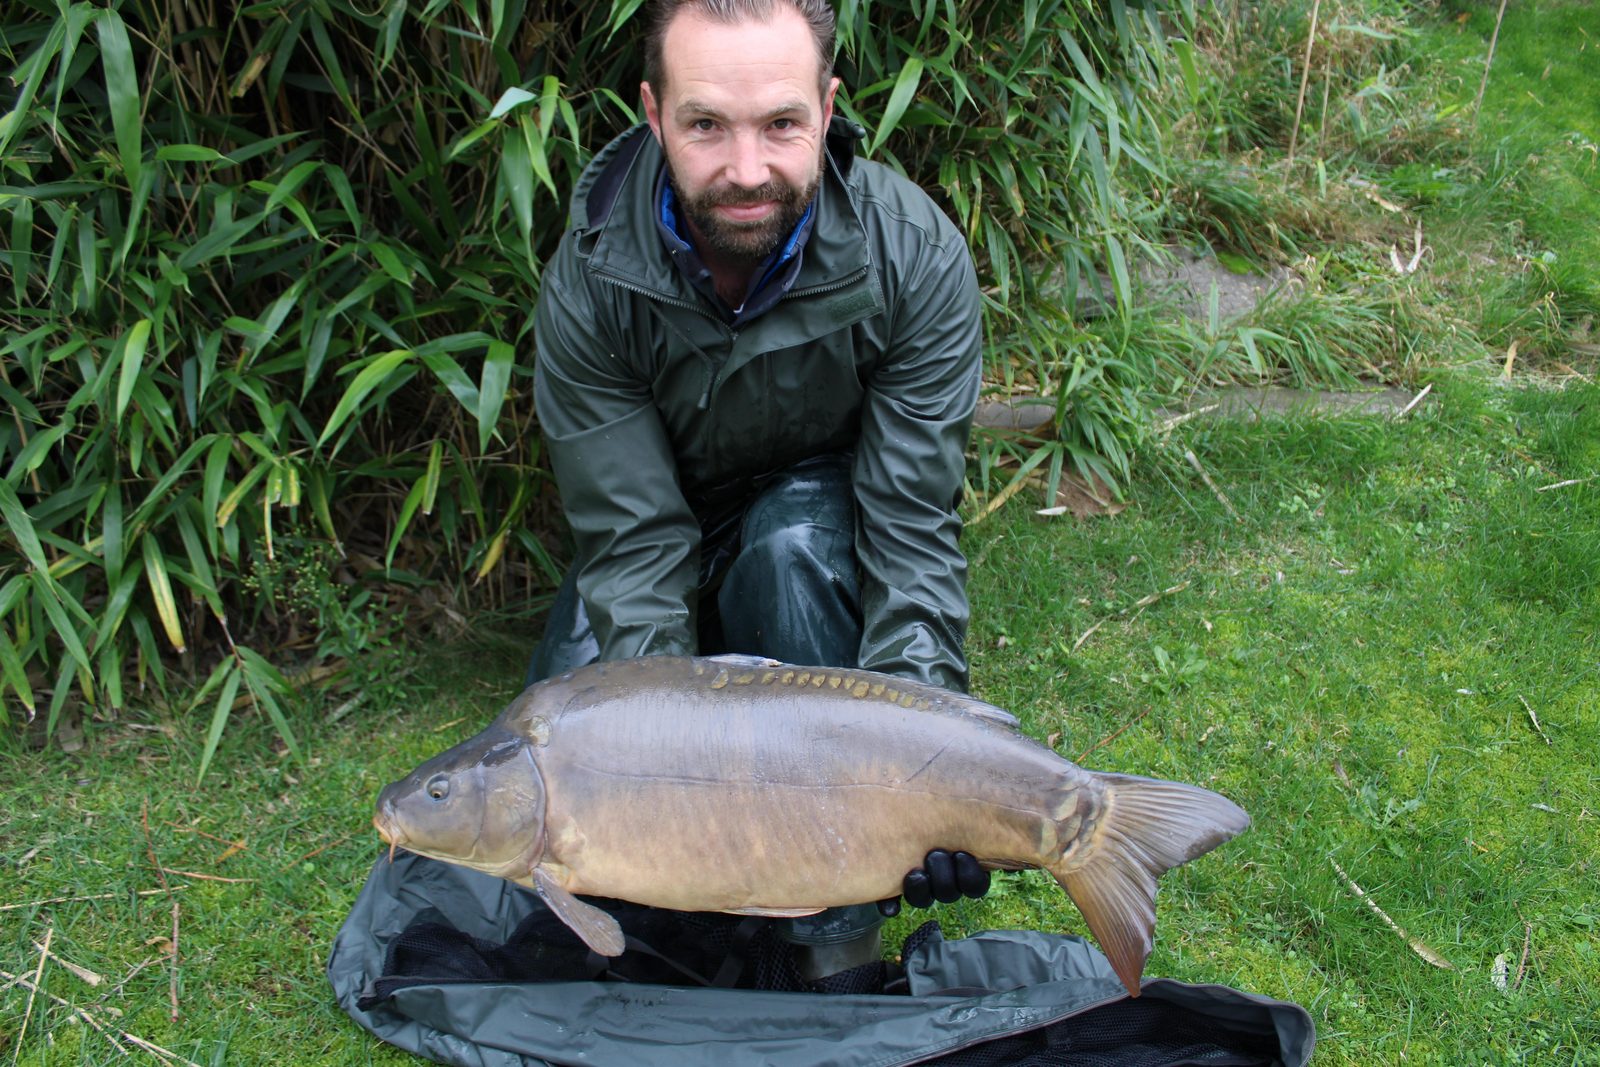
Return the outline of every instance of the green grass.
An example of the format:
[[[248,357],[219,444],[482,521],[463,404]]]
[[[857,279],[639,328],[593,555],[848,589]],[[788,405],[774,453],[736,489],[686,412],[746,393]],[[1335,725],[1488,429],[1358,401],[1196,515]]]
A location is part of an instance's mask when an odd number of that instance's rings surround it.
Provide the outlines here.
[[[1165,921],[1151,969],[1193,981],[1217,980],[1303,1003],[1318,1020],[1323,1062],[1580,1062],[1600,1040],[1600,999],[1589,980],[1600,960],[1594,892],[1599,775],[1591,757],[1600,738],[1600,482],[1540,492],[1538,487],[1600,471],[1600,394],[1595,389],[1501,394],[1479,385],[1444,383],[1438,407],[1397,426],[1360,421],[1209,427],[1192,445],[1244,518],[1236,523],[1182,461],[1151,456],[1155,482],[1137,493],[1139,517],[1043,531],[1020,513],[1008,528],[980,529],[978,551],[1009,566],[981,570],[972,646],[984,695],[1028,710],[1029,727],[1072,757],[1127,727],[1088,759],[1094,766],[1211,782],[1254,813],[1252,832],[1167,881]],[[1343,886],[1331,856],[1398,922],[1457,966],[1453,973],[1429,967]],[[1509,995],[1491,987],[1493,958],[1504,953],[1515,976],[1527,921],[1532,926],[1530,961],[1521,988]],[[1034,879],[1021,894],[1025,921],[1052,921]],[[1128,610],[1140,597],[1187,581],[1189,586],[1141,612]],[[1072,644],[1101,619],[1106,621],[1074,654]]]
[[[1539,492],[1539,487],[1600,471],[1600,389],[1512,391],[1470,380],[1440,381],[1432,402],[1401,423],[1361,420],[1188,424],[1142,459],[1128,512],[1088,523],[1033,518],[1025,494],[968,533],[975,620],[970,643],[976,692],[1021,714],[1032,732],[1090,766],[1208,783],[1242,802],[1256,820],[1248,834],[1165,879],[1152,975],[1226,984],[1302,1003],[1317,1019],[1321,1063],[1581,1063],[1600,1042],[1600,911],[1595,902],[1600,686],[1600,480]],[[193,785],[204,722],[145,711],[88,727],[82,752],[11,752],[0,794],[0,898],[8,903],[111,892],[115,899],[32,906],[0,913],[0,969],[31,972],[47,929],[56,953],[109,979],[96,990],[51,963],[44,987],[94,1015],[198,1062],[405,1063],[337,1013],[321,972],[326,950],[378,847],[367,820],[379,785],[479,727],[517,687],[522,649],[507,641],[431,651],[394,707],[359,710],[334,727],[303,711],[296,723],[311,765],[274,753],[271,726],[242,718],[198,792]],[[941,910],[951,931],[1014,926],[1082,932],[1080,917],[1045,876],[1005,876],[986,901]],[[118,1058],[107,1040],[36,1001],[19,1063],[108,1063]],[[1457,967],[1449,972],[1426,965],[1338,880],[1331,856],[1399,923]],[[0,994],[0,1055],[12,1056],[27,996],[15,986]],[[166,867],[245,882],[166,876],[190,887],[171,897],[132,897],[160,884],[150,856]],[[163,953],[180,902],[179,1020],[170,1021],[171,970]],[[1522,983],[1503,993],[1490,984],[1494,957],[1505,954],[1514,981],[1527,929],[1532,932]],[[1236,522],[1179,456],[1191,447],[1240,513]],[[1139,598],[1184,582],[1189,585],[1140,610]]]
[[[1531,258],[1550,258],[1585,294],[1591,315],[1600,299],[1600,230],[1588,221],[1600,216],[1600,22],[1591,3],[1568,0],[1528,0],[1507,6],[1475,129],[1474,147],[1490,175],[1483,187],[1490,201],[1474,205],[1473,212],[1513,217],[1526,224],[1526,235],[1520,251]],[[1497,4],[1474,5],[1459,16],[1424,33],[1421,45],[1453,78],[1463,121],[1471,122],[1471,106],[1480,86]]]

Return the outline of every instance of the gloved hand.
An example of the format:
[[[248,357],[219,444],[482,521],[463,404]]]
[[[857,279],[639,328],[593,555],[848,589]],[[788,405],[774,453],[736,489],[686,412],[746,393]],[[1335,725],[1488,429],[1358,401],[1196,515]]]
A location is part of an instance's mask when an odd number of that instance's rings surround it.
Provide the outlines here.
[[[923,867],[913,869],[904,877],[902,890],[906,904],[921,908],[931,907],[934,902],[951,903],[963,896],[976,899],[983,896],[990,887],[990,873],[969,853],[934,849],[926,855]],[[878,902],[879,911],[886,917],[892,917],[900,911],[901,901],[898,896]]]

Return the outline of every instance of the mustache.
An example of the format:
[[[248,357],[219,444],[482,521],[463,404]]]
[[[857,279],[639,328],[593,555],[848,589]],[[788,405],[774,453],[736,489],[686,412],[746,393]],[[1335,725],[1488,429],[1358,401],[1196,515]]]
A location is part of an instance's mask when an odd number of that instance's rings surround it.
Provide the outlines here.
[[[795,187],[786,182],[774,179],[753,188],[730,185],[704,191],[696,199],[697,206],[705,207],[730,206],[740,206],[770,202],[789,203],[797,196]]]

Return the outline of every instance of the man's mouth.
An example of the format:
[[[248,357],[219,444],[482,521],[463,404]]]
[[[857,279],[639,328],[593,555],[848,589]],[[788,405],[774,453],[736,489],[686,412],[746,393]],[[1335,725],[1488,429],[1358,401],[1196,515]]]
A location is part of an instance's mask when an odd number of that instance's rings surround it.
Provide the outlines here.
[[[717,205],[716,210],[725,217],[735,222],[750,222],[762,219],[776,209],[776,203],[771,200],[755,203],[727,204]]]

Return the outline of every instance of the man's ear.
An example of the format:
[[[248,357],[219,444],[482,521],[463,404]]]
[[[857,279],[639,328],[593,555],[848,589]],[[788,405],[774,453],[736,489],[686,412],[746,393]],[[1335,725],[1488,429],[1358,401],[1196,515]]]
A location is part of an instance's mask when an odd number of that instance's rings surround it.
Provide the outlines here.
[[[841,82],[841,78],[833,77],[830,82],[824,97],[823,105],[822,128],[824,132],[828,129],[834,114],[834,99]]]
[[[659,105],[655,98],[649,82],[643,80],[640,87],[641,97],[646,120],[659,143],[663,144]]]

